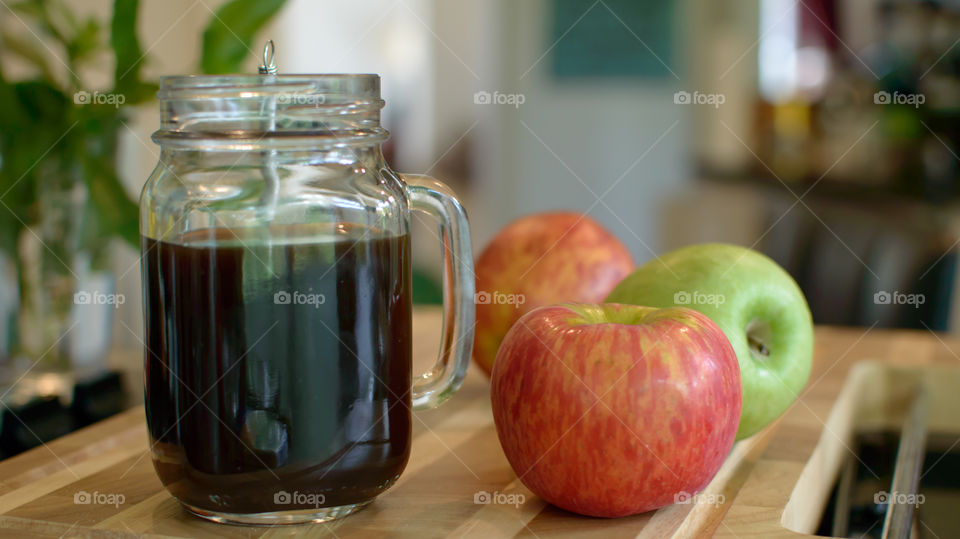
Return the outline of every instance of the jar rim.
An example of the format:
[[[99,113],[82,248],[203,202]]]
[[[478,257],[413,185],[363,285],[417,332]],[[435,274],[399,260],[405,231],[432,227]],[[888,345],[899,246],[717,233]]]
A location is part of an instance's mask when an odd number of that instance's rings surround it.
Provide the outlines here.
[[[161,101],[170,100],[219,99],[226,98],[254,98],[288,93],[333,94],[363,98],[380,99],[380,75],[371,73],[331,73],[329,74],[278,74],[274,75],[252,74],[192,75],[172,75],[161,77],[157,96]]]
[[[386,139],[388,133],[380,124],[380,111],[385,104],[380,95],[380,76],[375,74],[275,74],[205,75],[175,75],[161,78],[158,93],[161,112],[161,126],[152,139],[165,147],[214,148],[234,149],[255,146],[300,147],[306,144],[332,146],[379,143]]]

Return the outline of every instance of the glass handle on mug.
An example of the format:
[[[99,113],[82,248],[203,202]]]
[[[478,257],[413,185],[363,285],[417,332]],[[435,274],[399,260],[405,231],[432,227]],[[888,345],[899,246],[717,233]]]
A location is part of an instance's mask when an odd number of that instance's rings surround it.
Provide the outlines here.
[[[431,177],[419,175],[400,174],[406,186],[410,209],[428,214],[438,221],[444,267],[443,278],[443,310],[442,333],[438,359],[430,371],[416,378],[413,384],[412,403],[415,410],[432,408],[440,404],[458,390],[469,366],[474,338],[475,320],[474,290],[475,280],[468,222],[465,211],[450,189],[446,185]]]

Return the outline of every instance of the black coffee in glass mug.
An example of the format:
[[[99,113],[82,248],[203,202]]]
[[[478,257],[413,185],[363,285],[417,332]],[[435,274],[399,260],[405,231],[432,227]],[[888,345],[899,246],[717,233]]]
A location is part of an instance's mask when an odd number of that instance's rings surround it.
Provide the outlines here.
[[[396,174],[385,163],[379,146],[388,134],[379,124],[379,77],[372,75],[169,76],[160,83],[162,126],[152,137],[164,151],[141,196],[142,274],[144,300],[146,413],[155,470],[168,491],[190,511],[211,520],[251,525],[331,520],[357,511],[394,483],[408,460],[411,444],[411,409],[434,407],[458,389],[468,365],[473,336],[473,276],[467,220],[462,207],[445,186],[432,178]],[[439,220],[445,267],[444,329],[438,362],[429,373],[412,380],[410,210],[423,211]]]

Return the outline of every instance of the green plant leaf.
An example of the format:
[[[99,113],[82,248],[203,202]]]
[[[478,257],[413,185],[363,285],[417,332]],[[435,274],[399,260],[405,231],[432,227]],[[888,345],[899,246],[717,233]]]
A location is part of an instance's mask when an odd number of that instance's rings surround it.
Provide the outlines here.
[[[41,48],[37,46],[35,40],[32,44],[27,42],[19,36],[12,34],[8,32],[4,32],[0,37],[0,42],[6,50],[20,57],[38,69],[42,77],[49,82],[54,80],[52,72],[46,58],[41,52]]]
[[[25,224],[34,222],[38,189],[37,178],[42,171],[54,169],[59,166],[67,144],[64,135],[69,129],[69,102],[64,94],[47,81],[30,81],[7,83],[0,77],[0,180],[0,227],[2,231],[0,241],[3,249],[15,253],[17,239]]]
[[[4,198],[5,202],[12,207],[10,197],[14,195],[18,211],[25,211],[33,198],[20,199],[19,195],[26,196],[36,189],[32,176],[44,163],[53,162],[61,155],[66,145],[66,138],[70,131],[70,104],[66,95],[46,81],[25,81],[12,84],[6,98],[2,99],[3,121],[2,151],[3,159],[3,192],[9,191]]]
[[[115,0],[113,18],[111,24],[111,35],[110,40],[116,59],[114,91],[123,94],[129,98],[137,93],[137,89],[140,85],[139,72],[143,62],[144,55],[142,51],[136,34],[138,5],[138,0]]]
[[[201,68],[204,73],[213,74],[236,73],[240,72],[244,61],[251,54],[253,37],[283,6],[286,0],[232,0],[219,8],[203,33],[203,40],[201,60]]]
[[[91,55],[99,48],[100,44],[99,38],[100,34],[100,27],[96,20],[91,18],[87,20],[86,24],[81,27],[67,45],[68,54],[77,62],[87,59]]]
[[[54,86],[51,82],[39,80],[20,81],[13,85],[22,115],[29,119],[30,124],[22,127],[29,127],[31,138],[36,136],[38,130],[43,131],[56,132],[58,137],[63,131],[62,126],[67,125],[68,114],[71,100],[58,88]]]
[[[122,127],[121,118],[113,107],[76,107],[79,123],[77,140],[81,143],[74,149],[72,160],[81,165],[81,175],[87,186],[89,209],[83,219],[83,229],[80,234],[83,248],[93,253],[101,250],[111,236],[118,236],[136,248],[139,244],[139,212],[137,204],[127,193],[116,172],[117,141]]]
[[[158,88],[158,84],[151,82],[144,82],[140,81],[134,88],[129,89],[127,93],[125,93],[125,105],[131,105],[141,103],[155,98]]]
[[[55,6],[51,6],[52,2],[45,0],[37,0],[40,7],[40,15],[38,21],[42,29],[61,44],[66,46],[69,41],[59,26],[65,19],[69,22],[73,17],[63,17],[62,9],[59,9]]]
[[[10,10],[15,13],[26,16],[39,18],[43,16],[43,7],[41,2],[37,0],[22,0],[22,1],[10,4]]]
[[[12,183],[10,166],[5,156],[8,156],[15,140],[14,127],[20,123],[21,112],[16,101],[16,96],[13,86],[6,81],[1,68],[0,69],[0,201],[4,201],[4,205],[9,205],[5,201]],[[0,249],[7,253],[16,261],[17,239],[23,226],[6,207],[0,206]]]
[[[120,237],[135,248],[139,245],[139,212],[137,204],[132,201],[125,191],[113,168],[112,163],[106,160],[89,155],[84,164],[84,178],[87,183],[90,201],[95,208],[98,221],[102,223],[105,230]]]

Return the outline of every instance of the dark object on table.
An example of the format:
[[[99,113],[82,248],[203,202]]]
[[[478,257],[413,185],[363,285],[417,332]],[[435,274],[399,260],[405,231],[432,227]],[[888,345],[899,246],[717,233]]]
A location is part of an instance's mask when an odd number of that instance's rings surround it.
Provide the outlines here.
[[[0,431],[0,454],[5,458],[27,450],[68,433],[72,430],[72,420],[68,411],[56,396],[48,396],[35,399],[22,406],[4,409]]]
[[[128,406],[120,372],[104,372],[79,381],[75,384],[69,406],[62,404],[68,396],[52,395],[38,396],[23,404],[4,403],[3,413],[0,417],[0,458],[7,458],[55,439],[73,431],[121,412]]]
[[[78,382],[74,388],[73,399],[70,409],[75,429],[88,425],[107,418],[124,410],[126,406],[126,400],[120,373],[115,371],[103,373],[96,377]]]

